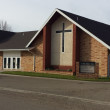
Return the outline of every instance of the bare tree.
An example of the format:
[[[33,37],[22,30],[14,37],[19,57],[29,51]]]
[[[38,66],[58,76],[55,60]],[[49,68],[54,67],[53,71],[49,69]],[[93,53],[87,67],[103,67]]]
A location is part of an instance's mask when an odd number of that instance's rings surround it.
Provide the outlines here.
[[[11,25],[10,27],[7,23],[7,21],[0,20],[0,30],[9,31],[11,31]]]

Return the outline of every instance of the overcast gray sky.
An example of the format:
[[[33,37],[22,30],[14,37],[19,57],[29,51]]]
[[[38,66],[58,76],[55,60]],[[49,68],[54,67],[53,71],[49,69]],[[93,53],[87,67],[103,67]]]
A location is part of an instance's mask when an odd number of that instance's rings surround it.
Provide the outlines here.
[[[49,16],[53,11],[55,8],[59,8],[73,13],[79,15],[96,20],[110,25],[110,0],[0,0],[0,20],[4,20],[7,21],[9,25],[11,25],[13,31],[17,32],[26,31],[38,30],[43,24]]]

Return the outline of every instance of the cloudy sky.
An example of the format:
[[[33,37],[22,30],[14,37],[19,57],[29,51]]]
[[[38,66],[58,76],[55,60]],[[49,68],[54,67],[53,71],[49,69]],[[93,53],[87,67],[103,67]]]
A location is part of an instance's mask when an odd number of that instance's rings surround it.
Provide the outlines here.
[[[43,24],[49,16],[53,11],[55,8],[59,8],[73,13],[79,15],[96,20],[110,25],[110,0],[0,0],[0,20],[8,21],[6,22],[12,27],[12,31],[19,32],[23,31],[27,31],[38,30]]]

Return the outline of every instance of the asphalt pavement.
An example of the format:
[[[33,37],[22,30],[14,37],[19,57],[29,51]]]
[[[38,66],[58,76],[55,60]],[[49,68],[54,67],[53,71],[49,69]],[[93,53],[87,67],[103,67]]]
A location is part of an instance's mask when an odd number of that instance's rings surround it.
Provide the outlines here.
[[[27,77],[22,76],[6,75],[0,74],[0,110],[110,110],[110,83],[108,82],[98,82],[82,81],[68,80],[47,78],[43,78]]]

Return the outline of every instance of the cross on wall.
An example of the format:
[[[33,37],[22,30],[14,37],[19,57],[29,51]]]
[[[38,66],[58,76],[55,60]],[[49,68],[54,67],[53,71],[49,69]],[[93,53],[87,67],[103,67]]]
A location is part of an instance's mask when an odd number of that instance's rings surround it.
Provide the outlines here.
[[[64,52],[64,36],[65,32],[71,32],[71,30],[65,30],[65,24],[63,22],[63,29],[59,31],[56,31],[56,33],[62,33],[62,52]]]

